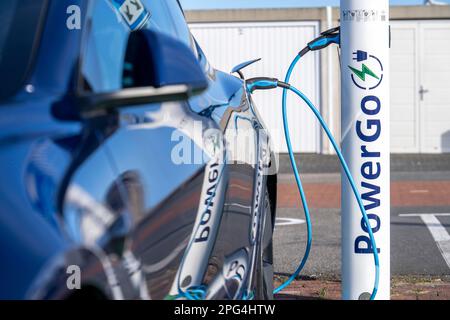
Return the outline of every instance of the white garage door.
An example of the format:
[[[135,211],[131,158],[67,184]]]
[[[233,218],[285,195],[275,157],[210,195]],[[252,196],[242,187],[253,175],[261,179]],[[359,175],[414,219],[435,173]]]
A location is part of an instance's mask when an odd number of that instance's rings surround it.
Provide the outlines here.
[[[317,36],[319,29],[319,24],[315,22],[301,23],[292,23],[278,22],[276,23],[240,23],[218,24],[190,24],[191,30],[212,65],[217,69],[228,72],[239,63],[261,57],[263,60],[243,70],[246,78],[261,76],[275,77],[283,81],[290,63],[297,53],[312,39]],[[288,105],[292,141],[295,152],[308,152],[315,153],[320,151],[318,125],[309,110],[297,100],[296,96],[290,96]],[[254,98],[257,107],[275,142],[277,151],[286,152],[286,146],[283,138],[281,108],[281,90],[261,92],[255,93]],[[319,57],[316,53],[306,56],[293,74],[291,83],[305,92],[317,106],[320,106],[319,95]]]
[[[391,118],[392,152],[403,153],[433,153],[450,152],[450,21],[422,21],[418,22],[392,22],[392,58],[391,62],[392,78],[391,99],[392,97]]]

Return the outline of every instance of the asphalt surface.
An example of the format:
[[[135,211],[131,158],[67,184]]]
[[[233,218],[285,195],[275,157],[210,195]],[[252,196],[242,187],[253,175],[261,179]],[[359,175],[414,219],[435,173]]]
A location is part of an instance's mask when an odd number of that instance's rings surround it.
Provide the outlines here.
[[[447,189],[450,182],[450,156],[423,156],[411,155],[394,157],[391,161],[393,182],[418,184],[417,190],[410,190],[410,196],[396,199],[396,205],[391,207],[391,272],[393,276],[412,276],[416,275],[435,276],[450,275],[450,206],[446,198],[429,201],[413,201],[418,199],[430,200],[436,190],[421,190],[422,181],[429,184],[440,183]],[[341,247],[340,210],[339,206],[330,207],[319,205],[311,209],[313,225],[313,245],[310,258],[302,274],[311,277],[340,279],[341,269]],[[276,227],[274,235],[275,272],[281,275],[290,275],[297,267],[304,252],[306,240],[306,225],[304,224],[280,225]],[[305,184],[337,184],[340,180],[339,167],[334,168],[329,166],[335,159],[331,156],[312,156],[307,160],[304,155],[299,157],[303,160],[302,172],[306,172],[304,179]],[[302,209],[279,206],[277,216],[281,218],[304,219]],[[293,183],[293,176],[283,169],[280,175],[280,183]],[[289,168],[290,164],[282,156],[280,168]],[[423,218],[413,214],[429,214]],[[433,214],[449,214],[443,215],[429,216]],[[442,197],[449,193],[444,192]]]

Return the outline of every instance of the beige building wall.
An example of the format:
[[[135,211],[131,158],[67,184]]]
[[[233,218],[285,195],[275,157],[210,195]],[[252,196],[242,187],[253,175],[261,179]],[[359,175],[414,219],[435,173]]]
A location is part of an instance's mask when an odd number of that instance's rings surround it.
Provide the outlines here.
[[[330,23],[332,27],[339,25],[340,12],[338,8],[327,8],[322,8],[253,9],[227,10],[203,10],[187,11],[186,16],[189,23],[214,23],[219,22],[223,23],[242,22],[305,21],[320,21],[320,30],[324,31],[329,29]],[[328,124],[329,123],[335,137],[340,137],[340,65],[337,47],[331,47],[326,50],[321,50],[320,81],[321,104],[320,108]],[[396,6],[391,8],[391,20],[413,20],[450,19],[450,6]],[[326,154],[334,153],[330,145],[326,136],[322,133],[321,138],[321,153]]]

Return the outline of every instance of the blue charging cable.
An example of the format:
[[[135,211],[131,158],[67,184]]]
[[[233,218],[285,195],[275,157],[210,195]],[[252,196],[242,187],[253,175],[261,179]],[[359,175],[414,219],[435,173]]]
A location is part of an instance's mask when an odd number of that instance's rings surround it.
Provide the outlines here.
[[[305,252],[299,266],[287,281],[274,290],[275,295],[290,285],[299,275],[303,269],[306,263],[310,253],[312,241],[312,227],[310,214],[304,190],[296,163],[290,137],[287,113],[287,94],[288,90],[293,92],[304,101],[313,112],[326,133],[336,152],[357,201],[369,234],[373,250],[375,269],[375,276],[374,285],[370,300],[374,300],[378,291],[379,279],[379,258],[375,238],[363,203],[347,164],[331,132],[325,122],[320,113],[310,100],[299,90],[289,84],[292,73],[295,67],[301,58],[310,51],[314,51],[322,49],[332,44],[340,44],[340,27],[323,32],[320,37],[310,42],[295,58],[292,62],[287,72],[284,83],[272,78],[256,78],[247,80],[247,89],[251,94],[256,90],[262,90],[273,89],[279,87],[283,87],[282,106],[282,111],[285,137],[288,149],[289,156],[304,210],[307,227],[307,242]]]
[[[330,131],[320,113],[317,109],[307,97],[300,91],[294,87],[289,88],[293,92],[305,102],[313,112],[323,128],[333,146],[333,147],[337,154],[356,199],[361,212],[368,231],[369,237],[371,241],[373,252],[375,268],[375,276],[374,285],[370,299],[370,300],[374,300],[376,296],[378,289],[380,272],[379,267],[379,258],[375,239],[370,223],[369,219],[362,201],[360,193],[357,189],[356,185],[341,151],[338,146]]]
[[[285,139],[287,146],[290,160],[303,207],[307,229],[307,241],[304,255],[299,266],[286,282],[285,282],[274,290],[274,294],[276,294],[288,287],[299,275],[303,269],[309,257],[312,244],[312,226],[309,208],[304,190],[296,163],[293,150],[289,132],[290,132],[289,128],[287,112],[287,89],[283,89],[282,107],[282,111],[284,130]],[[299,54],[291,64],[287,73],[285,82],[288,83],[295,66],[302,56]]]
[[[349,182],[351,186],[366,225],[373,250],[375,269],[375,278],[374,285],[370,300],[374,300],[378,291],[379,279],[379,258],[376,243],[367,213],[364,207],[361,196],[357,188],[346,162],[338,145],[320,113],[314,105],[301,91],[285,82],[278,81],[273,79],[267,78],[262,81],[260,80],[264,78],[255,78],[256,82],[251,79],[247,81],[247,87],[250,93],[257,89],[272,89],[278,87],[283,87],[283,96],[282,105],[285,134],[289,155],[304,209],[308,232],[307,246],[304,255],[298,268],[286,282],[274,290],[274,293],[278,293],[292,283],[298,276],[302,270],[309,256],[312,240],[312,231],[310,215],[306,198],[295,160],[290,138],[287,114],[287,89],[293,92],[304,101],[313,112],[326,133],[336,152]],[[294,68],[302,56],[299,54],[292,63],[287,73],[286,80],[289,81]]]

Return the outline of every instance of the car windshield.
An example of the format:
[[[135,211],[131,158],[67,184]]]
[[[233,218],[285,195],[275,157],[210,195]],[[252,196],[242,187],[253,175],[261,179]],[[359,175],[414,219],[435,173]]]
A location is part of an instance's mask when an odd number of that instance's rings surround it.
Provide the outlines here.
[[[42,12],[45,0],[0,0],[0,97],[0,101],[12,95],[23,85],[30,63],[33,53],[34,42],[39,26],[39,22],[42,16]]]

